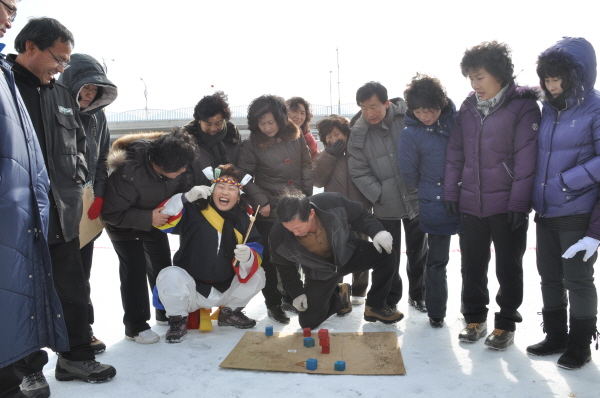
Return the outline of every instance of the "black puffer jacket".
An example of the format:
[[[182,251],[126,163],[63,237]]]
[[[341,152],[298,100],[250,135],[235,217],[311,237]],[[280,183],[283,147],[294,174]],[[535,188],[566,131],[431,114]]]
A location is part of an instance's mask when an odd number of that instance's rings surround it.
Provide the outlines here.
[[[111,173],[108,180],[102,214],[109,237],[114,241],[141,240],[156,240],[164,233],[152,226],[152,211],[160,204],[173,195],[184,191],[185,180],[184,173],[173,179],[166,178],[159,176],[153,168],[148,153],[151,140],[156,138],[163,133],[142,133],[123,136],[114,142],[108,158],[108,166]]]
[[[230,122],[226,122],[225,127],[226,131],[225,136],[219,144],[219,150],[225,152],[218,160],[212,149],[207,146],[201,138],[201,134],[205,134],[201,129],[199,122],[192,121],[184,126],[185,131],[195,137],[199,151],[190,168],[190,173],[193,174],[193,185],[201,185],[208,184],[208,181],[202,172],[203,168],[210,167],[215,168],[222,164],[230,163],[237,165],[238,158],[241,146],[241,136],[236,126]]]
[[[16,56],[12,54],[7,57],[12,64],[16,83],[29,113],[44,156],[51,184],[51,208],[48,238],[50,244],[72,240],[79,235],[79,225],[82,213],[83,182],[87,181],[88,171],[84,156],[86,147],[85,134],[77,112],[78,108],[67,88],[53,79],[49,85],[42,85],[38,77],[21,65],[15,62]]]
[[[103,109],[114,101],[118,96],[117,88],[107,77],[100,63],[90,56],[85,54],[73,54],[70,59],[70,68],[65,70],[59,78],[59,82],[67,86],[78,105],[80,92],[84,85],[93,84],[99,88],[99,93],[92,103],[84,110],[80,110],[79,115],[86,134],[86,152],[85,157],[89,172],[87,181],[92,183],[95,196],[104,197],[108,175],[106,163],[110,145],[110,134]]]

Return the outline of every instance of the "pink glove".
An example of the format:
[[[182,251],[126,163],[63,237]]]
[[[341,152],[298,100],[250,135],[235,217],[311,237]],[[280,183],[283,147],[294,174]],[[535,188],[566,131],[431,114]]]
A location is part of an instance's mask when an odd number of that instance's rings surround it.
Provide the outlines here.
[[[88,211],[88,217],[92,220],[96,219],[101,213],[103,206],[103,198],[101,197],[96,196],[93,202]]]

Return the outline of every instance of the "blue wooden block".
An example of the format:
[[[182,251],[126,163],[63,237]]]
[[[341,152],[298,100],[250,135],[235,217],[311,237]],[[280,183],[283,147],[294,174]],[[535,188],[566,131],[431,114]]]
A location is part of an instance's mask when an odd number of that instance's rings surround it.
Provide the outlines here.
[[[273,336],[273,326],[267,326],[265,330],[266,336]]]
[[[318,360],[316,359],[311,359],[313,358],[306,360],[306,369],[309,370],[316,370],[317,368]]]
[[[304,345],[306,347],[313,347],[315,346],[315,342],[314,338],[310,337],[307,337],[303,339]]]
[[[339,371],[344,371],[346,367],[346,365],[345,361],[336,361],[334,365],[334,370]]]

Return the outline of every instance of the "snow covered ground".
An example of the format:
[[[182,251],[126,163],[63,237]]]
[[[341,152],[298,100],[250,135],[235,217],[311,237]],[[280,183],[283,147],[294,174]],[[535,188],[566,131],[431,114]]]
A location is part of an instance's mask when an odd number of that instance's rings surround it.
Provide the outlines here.
[[[54,379],[55,355],[51,355],[49,363],[44,370],[54,397],[169,397],[182,398],[215,396],[226,397],[413,397],[424,396],[447,397],[600,397],[600,353],[594,349],[592,362],[576,372],[556,367],[557,355],[546,357],[532,357],[526,354],[525,347],[543,338],[540,322],[541,297],[535,261],[535,227],[531,222],[527,250],[524,261],[525,299],[520,311],[525,321],[517,327],[514,346],[503,352],[487,349],[481,340],[474,344],[459,343],[457,336],[465,324],[459,311],[461,278],[459,268],[458,239],[453,240],[451,259],[448,267],[449,293],[448,314],[444,328],[434,329],[429,326],[427,315],[408,307],[405,294],[399,306],[406,318],[394,326],[364,322],[362,314],[364,306],[356,306],[350,315],[342,318],[332,317],[322,325],[333,332],[378,331],[393,331],[397,333],[407,373],[403,376],[314,375],[297,373],[263,372],[222,369],[218,366],[235,346],[246,331],[228,327],[218,327],[213,321],[213,332],[190,331],[181,344],[166,344],[163,339],[168,327],[156,325],[151,319],[152,329],[162,336],[158,344],[144,345],[125,340],[119,289],[118,259],[105,233],[97,240],[92,271],[92,298],[95,308],[95,334],[107,344],[107,351],[96,358],[100,361],[115,366],[118,374],[111,382],[93,385],[78,381],[59,382]],[[276,332],[301,332],[296,316],[292,314],[290,325],[277,324],[267,317],[262,295],[258,294],[246,308],[247,315],[258,320],[256,331],[264,331],[265,326],[273,325]],[[495,296],[497,286],[492,259],[489,275],[491,296]],[[493,314],[497,309],[494,301],[490,308],[490,333],[493,328]],[[400,269],[405,282],[405,255]],[[173,250],[179,247],[175,236],[171,241]]]

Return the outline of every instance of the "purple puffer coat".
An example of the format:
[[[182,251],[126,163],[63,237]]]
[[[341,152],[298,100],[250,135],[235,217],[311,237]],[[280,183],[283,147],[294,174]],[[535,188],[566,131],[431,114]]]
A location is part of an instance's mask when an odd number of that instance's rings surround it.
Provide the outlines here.
[[[592,45],[583,38],[564,38],[539,56],[541,61],[566,63],[572,72],[570,77],[573,83],[567,93],[567,108],[560,111],[544,100],[543,115],[540,127],[538,157],[532,201],[533,207],[539,216],[547,218],[591,213],[598,200],[600,180],[600,93],[594,89],[596,78],[596,57]],[[600,225],[594,225],[594,216],[589,229],[600,229]],[[551,96],[544,87],[546,97]]]
[[[530,201],[534,176],[537,147],[537,137],[540,120],[540,111],[536,102],[537,94],[531,88],[517,86],[513,82],[507,89],[497,105],[492,108],[486,118],[477,110],[475,93],[471,93],[462,104],[449,140],[446,164],[445,191],[444,200],[459,202],[459,212],[481,217],[486,217],[511,211],[518,212],[528,212],[530,208]]]

